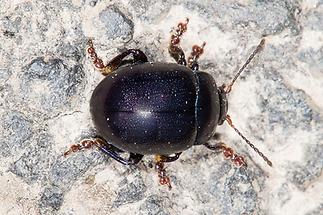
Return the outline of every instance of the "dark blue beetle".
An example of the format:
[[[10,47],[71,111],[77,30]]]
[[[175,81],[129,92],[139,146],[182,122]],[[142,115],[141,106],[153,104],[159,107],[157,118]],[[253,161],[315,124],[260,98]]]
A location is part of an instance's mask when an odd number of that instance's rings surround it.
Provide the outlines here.
[[[165,171],[164,162],[174,161],[179,158],[180,154],[194,145],[204,145],[213,150],[222,151],[225,157],[230,159],[238,166],[247,164],[242,157],[233,152],[233,150],[222,143],[212,146],[207,143],[214,134],[216,126],[222,124],[226,120],[247,142],[254,149],[271,165],[270,161],[235,128],[227,114],[228,106],[226,94],[230,92],[233,83],[254,56],[264,44],[263,39],[233,80],[228,86],[217,86],[212,76],[198,70],[198,59],[203,52],[204,43],[201,47],[194,45],[187,64],[183,50],[179,46],[181,36],[186,30],[188,20],[184,23],[179,23],[176,30],[172,33],[169,49],[171,55],[178,63],[150,63],[144,53],[136,49],[127,50],[113,59],[105,66],[97,55],[90,39],[88,52],[91,56],[96,67],[106,76],[95,89],[92,95],[90,106],[93,121],[101,137],[83,141],[79,144],[73,146],[65,154],[95,145],[111,157],[124,164],[137,164],[144,155],[156,155],[156,168],[161,184],[167,184],[171,189],[170,180]],[[120,152],[130,152],[128,160],[121,156]],[[124,59],[130,54],[134,55],[131,61]]]
[[[189,148],[195,144],[203,144],[209,140],[214,134],[214,130],[217,124],[222,124],[226,114],[226,104],[225,94],[217,89],[216,85],[213,79],[209,74],[202,72],[192,72],[192,70],[184,66],[176,64],[143,62],[129,67],[120,68],[114,73],[104,79],[96,88],[93,93],[91,100],[91,111],[93,120],[97,129],[104,139],[111,141],[112,144],[124,151],[140,154],[157,154],[168,155],[181,152]]]

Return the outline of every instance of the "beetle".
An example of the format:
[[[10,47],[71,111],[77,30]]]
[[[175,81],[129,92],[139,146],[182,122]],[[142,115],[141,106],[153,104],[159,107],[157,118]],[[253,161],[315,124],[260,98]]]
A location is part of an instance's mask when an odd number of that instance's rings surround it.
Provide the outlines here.
[[[198,60],[204,51],[205,42],[200,46],[194,45],[191,53],[186,62],[184,53],[179,44],[183,33],[187,30],[188,18],[185,22],[179,23],[172,33],[168,49],[171,56],[177,63],[149,62],[145,54],[138,49],[129,49],[115,57],[105,65],[97,55],[91,38],[88,42],[88,53],[92,59],[94,65],[105,77],[94,90],[90,102],[90,110],[94,124],[101,137],[84,140],[72,146],[64,155],[86,148],[96,146],[106,154],[123,164],[128,165],[136,164],[146,155],[155,155],[155,167],[158,174],[160,184],[165,185],[171,188],[170,178],[166,174],[164,163],[175,161],[180,157],[181,153],[195,145],[203,145],[212,150],[222,152],[225,158],[229,159],[237,166],[247,166],[244,158],[233,151],[234,150],[221,142],[212,146],[208,142],[213,135],[217,126],[222,124],[226,121],[271,167],[271,161],[265,156],[246,138],[235,128],[230,117],[227,113],[228,109],[227,95],[238,77],[258,52],[263,48],[265,40],[263,39],[238,72],[230,84],[218,86],[211,75],[199,70]],[[130,158],[126,159],[119,154],[123,152],[128,152]],[[129,55],[133,56],[131,63],[126,59]]]

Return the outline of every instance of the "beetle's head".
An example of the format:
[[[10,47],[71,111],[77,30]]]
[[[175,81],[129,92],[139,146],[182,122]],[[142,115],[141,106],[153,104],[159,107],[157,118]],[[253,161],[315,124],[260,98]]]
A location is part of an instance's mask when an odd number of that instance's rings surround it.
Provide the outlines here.
[[[217,89],[218,91],[220,103],[220,114],[218,122],[218,125],[222,125],[226,119],[228,110],[228,102],[225,90],[225,85],[223,85]]]

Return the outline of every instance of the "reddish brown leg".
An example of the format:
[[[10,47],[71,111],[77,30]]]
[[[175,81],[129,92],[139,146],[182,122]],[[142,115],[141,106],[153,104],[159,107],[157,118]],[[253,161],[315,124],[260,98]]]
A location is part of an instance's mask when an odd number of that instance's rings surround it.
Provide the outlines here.
[[[180,46],[180,40],[183,34],[187,29],[187,25],[189,21],[189,20],[187,17],[186,20],[184,23],[180,23],[176,26],[178,27],[172,31],[171,39],[168,50],[170,54],[175,60],[178,64],[185,65],[186,65],[185,55],[181,47]]]
[[[97,146],[101,143],[96,139],[95,140],[89,139],[85,139],[80,142],[81,143],[71,145],[69,150],[67,150],[64,154],[65,157],[71,154],[72,153],[74,153],[80,151],[84,149],[88,149],[94,147],[92,146]]]
[[[133,55],[133,62],[136,63],[142,62],[140,63],[148,62],[148,60],[146,56],[141,50],[137,49],[129,49],[121,53],[108,62],[105,66],[102,61],[103,60],[98,57],[94,48],[93,43],[91,39],[89,39],[88,42],[88,47],[87,51],[92,59],[93,63],[96,68],[100,70],[103,75],[107,75],[116,70],[121,64],[126,57],[131,54]]]
[[[88,46],[87,51],[91,58],[95,67],[100,70],[103,70],[104,66],[105,67],[101,58],[98,57],[94,47],[93,44],[93,43],[92,39],[89,39],[88,42]]]
[[[159,183],[162,185],[167,185],[170,191],[172,188],[171,184],[170,179],[166,174],[165,166],[164,165],[165,161],[165,157],[161,155],[156,155],[155,158],[156,161],[155,168],[158,174],[159,179]]]
[[[237,167],[246,166],[248,166],[247,165],[243,157],[235,153],[233,149],[225,145],[225,144],[221,142],[213,146],[208,143],[204,144],[208,149],[220,152],[222,152],[225,158],[226,159],[230,159]]]
[[[140,162],[143,157],[144,156],[140,154],[130,153],[128,159],[126,159],[120,156],[120,155],[123,151],[108,143],[103,139],[99,138],[96,138],[92,139],[88,139],[82,140],[79,144],[75,144],[71,146],[69,150],[68,150],[64,153],[64,157],[72,153],[77,152],[81,150],[90,148],[94,146],[98,148],[104,153],[119,162],[125,165],[134,165]]]
[[[207,43],[203,42],[202,46],[195,45],[192,47],[192,51],[189,57],[188,58],[188,66],[193,70],[197,71],[199,68],[198,61],[197,61],[199,58],[203,53],[205,44]]]

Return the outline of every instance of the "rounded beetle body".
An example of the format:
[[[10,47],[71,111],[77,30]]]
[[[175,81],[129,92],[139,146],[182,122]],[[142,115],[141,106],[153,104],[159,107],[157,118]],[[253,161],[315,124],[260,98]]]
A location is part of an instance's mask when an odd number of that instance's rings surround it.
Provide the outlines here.
[[[95,89],[92,95],[90,103],[90,108],[94,124],[100,133],[107,142],[120,149],[128,152],[142,154],[159,154],[168,155],[184,151],[195,144],[200,144],[204,143],[211,138],[220,117],[220,96],[215,81],[209,74],[202,72],[194,72],[187,67],[181,65],[169,63],[143,63],[141,64],[136,64],[126,67],[121,67],[104,78]]]

